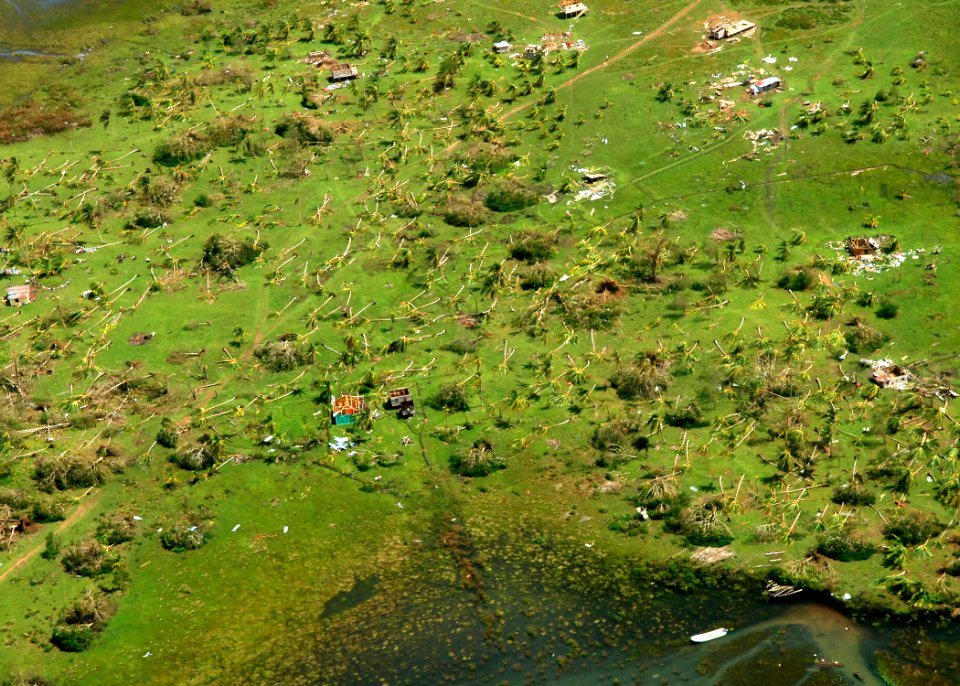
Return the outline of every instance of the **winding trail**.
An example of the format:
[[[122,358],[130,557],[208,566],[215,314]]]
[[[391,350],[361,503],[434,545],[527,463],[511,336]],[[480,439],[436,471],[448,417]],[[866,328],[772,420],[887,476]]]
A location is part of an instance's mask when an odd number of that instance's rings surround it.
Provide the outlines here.
[[[59,534],[64,532],[85,515],[99,502],[99,494],[95,494],[82,503],[65,519],[54,529],[54,533]],[[12,574],[27,564],[41,552],[45,547],[45,543],[29,549],[13,560],[11,565],[0,574],[0,584],[4,581]]]

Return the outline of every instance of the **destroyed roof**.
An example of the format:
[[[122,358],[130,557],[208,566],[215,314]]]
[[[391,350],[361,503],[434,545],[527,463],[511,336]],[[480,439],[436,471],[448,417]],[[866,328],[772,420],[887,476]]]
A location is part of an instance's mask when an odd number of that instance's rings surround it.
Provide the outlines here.
[[[353,414],[366,408],[365,402],[361,396],[344,395],[334,398],[332,402],[333,412],[334,415],[343,414]]]

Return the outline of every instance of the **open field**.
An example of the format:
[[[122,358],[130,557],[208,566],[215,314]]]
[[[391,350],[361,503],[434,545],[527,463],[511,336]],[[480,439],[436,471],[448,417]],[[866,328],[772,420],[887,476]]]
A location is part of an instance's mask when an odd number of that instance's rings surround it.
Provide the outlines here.
[[[32,48],[61,56],[1,64],[0,263],[5,287],[30,285],[33,301],[0,310],[0,517],[6,525],[0,562],[1,672],[75,683],[347,683],[353,659],[341,645],[323,675],[324,604],[348,598],[329,630],[386,613],[414,579],[461,588],[470,604],[496,606],[484,587],[505,535],[546,569],[557,562],[548,541],[615,558],[666,564],[705,548],[725,548],[716,567],[847,598],[848,607],[949,614],[960,609],[960,428],[954,401],[960,336],[954,296],[959,285],[960,140],[954,36],[960,2],[931,2],[913,14],[892,0],[785,3],[760,1],[631,3],[595,0],[582,18],[560,19],[551,4],[411,1],[211,4],[198,0],[147,16],[134,3],[106,24],[65,11],[58,23],[31,25]],[[705,24],[720,17],[748,17],[759,28],[732,41],[705,42]],[[366,406],[348,426],[332,423],[330,395],[362,395]],[[390,389],[409,388],[417,414],[406,421],[384,407]],[[354,65],[358,78],[334,84],[316,61]],[[364,606],[364,579],[382,580],[384,606]],[[773,75],[782,87],[751,97],[745,85]],[[918,678],[890,656],[894,684]],[[305,672],[283,675],[282,650]],[[885,360],[875,381],[863,360]]]

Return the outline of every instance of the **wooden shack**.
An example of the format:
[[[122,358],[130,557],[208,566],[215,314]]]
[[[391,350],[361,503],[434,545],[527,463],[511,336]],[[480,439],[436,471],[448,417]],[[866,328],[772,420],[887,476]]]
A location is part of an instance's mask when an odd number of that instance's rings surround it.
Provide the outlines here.
[[[493,51],[499,54],[503,54],[507,53],[512,49],[512,45],[506,40],[502,40],[493,44]]]
[[[18,285],[16,286],[11,286],[6,289],[5,301],[7,306],[21,306],[35,301],[35,294],[32,286],[28,285]]]

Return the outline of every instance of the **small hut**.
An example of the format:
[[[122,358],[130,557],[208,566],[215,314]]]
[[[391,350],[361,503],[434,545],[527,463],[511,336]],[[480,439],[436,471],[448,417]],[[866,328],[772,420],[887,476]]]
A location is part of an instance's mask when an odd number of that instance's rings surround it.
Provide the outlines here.
[[[35,298],[33,287],[27,284],[8,287],[6,291],[5,300],[7,306],[21,306],[33,302]]]
[[[495,53],[502,54],[508,53],[512,49],[512,45],[506,40],[502,40],[493,44],[493,49]]]

